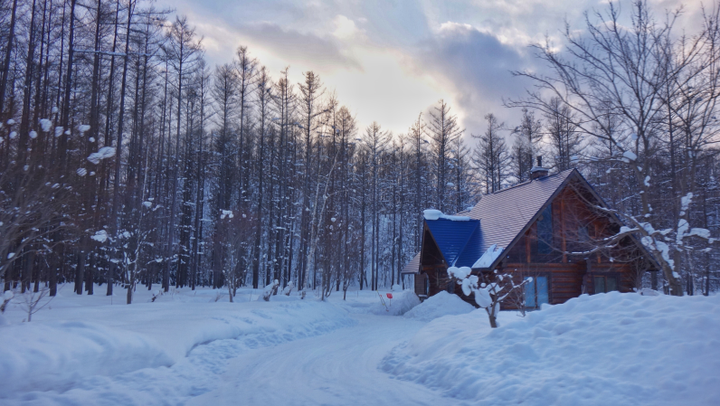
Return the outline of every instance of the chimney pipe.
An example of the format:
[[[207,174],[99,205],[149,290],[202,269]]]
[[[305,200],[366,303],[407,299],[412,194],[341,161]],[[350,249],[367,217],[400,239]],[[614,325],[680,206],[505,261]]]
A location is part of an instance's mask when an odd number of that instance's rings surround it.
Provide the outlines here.
[[[535,180],[540,178],[545,177],[548,175],[549,171],[547,168],[542,167],[542,156],[537,156],[537,166],[533,167],[531,170],[531,180]]]

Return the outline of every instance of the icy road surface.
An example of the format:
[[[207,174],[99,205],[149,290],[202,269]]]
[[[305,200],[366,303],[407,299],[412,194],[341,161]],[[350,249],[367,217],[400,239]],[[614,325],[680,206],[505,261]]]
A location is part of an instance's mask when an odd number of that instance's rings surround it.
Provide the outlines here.
[[[357,314],[352,316],[359,321],[355,326],[337,330],[328,334],[255,350],[232,360],[217,389],[190,400],[187,405],[282,405],[286,406],[303,405],[437,405],[460,404],[457,400],[446,398],[416,383],[398,380],[378,369],[379,362],[396,345],[411,338],[425,323],[394,317]]]

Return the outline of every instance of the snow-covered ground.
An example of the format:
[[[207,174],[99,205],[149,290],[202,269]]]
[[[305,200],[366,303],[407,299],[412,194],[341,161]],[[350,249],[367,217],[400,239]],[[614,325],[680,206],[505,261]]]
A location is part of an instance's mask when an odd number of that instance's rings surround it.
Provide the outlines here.
[[[366,404],[395,405],[516,404],[621,405],[625,404],[716,405],[720,396],[720,296],[678,298],[615,293],[582,297],[520,317],[514,312],[501,312],[498,329],[490,330],[484,310],[475,310],[454,295],[440,294],[420,304],[411,292],[394,292],[392,301],[373,292],[349,292],[347,302],[336,292],[324,303],[315,298],[274,296],[270,302],[257,301],[260,291],[240,290],[235,303],[228,303],[225,291],[181,289],[151,302],[151,292],[139,290],[133,305],[124,305],[124,291],[118,290],[115,297],[104,296],[102,287],[95,296],[76,296],[68,285],[29,324],[17,299],[0,319],[0,404],[5,405],[281,405],[351,405]]]
[[[259,291],[244,290],[236,298],[236,303],[228,303],[225,291],[184,289],[161,297],[151,303],[151,293],[139,290],[134,304],[124,305],[124,291],[118,289],[116,297],[75,295],[67,285],[48,306],[34,315],[31,323],[21,323],[26,316],[19,305],[13,306],[5,313],[6,325],[0,327],[0,404],[93,404],[126,405],[180,404],[192,397],[212,389],[223,372],[228,360],[246,351],[322,334],[357,323],[339,307],[314,300],[301,300],[297,297],[275,296],[271,302],[257,301]]]
[[[493,330],[488,327],[487,315],[482,311],[436,319],[425,326],[410,340],[395,348],[381,363],[381,369],[403,380],[421,383],[452,398],[494,405],[720,405],[720,296],[694,297],[645,296],[613,292],[594,296],[583,295],[562,305],[547,306],[522,318],[511,318],[509,312],[501,312],[500,328]]]

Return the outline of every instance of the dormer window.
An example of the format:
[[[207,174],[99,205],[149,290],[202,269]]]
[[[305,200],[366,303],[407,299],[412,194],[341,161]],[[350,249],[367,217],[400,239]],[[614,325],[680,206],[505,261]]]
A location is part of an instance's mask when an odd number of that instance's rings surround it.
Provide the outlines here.
[[[553,238],[552,205],[548,205],[543,211],[537,221],[537,248],[538,254],[549,254],[552,252]]]

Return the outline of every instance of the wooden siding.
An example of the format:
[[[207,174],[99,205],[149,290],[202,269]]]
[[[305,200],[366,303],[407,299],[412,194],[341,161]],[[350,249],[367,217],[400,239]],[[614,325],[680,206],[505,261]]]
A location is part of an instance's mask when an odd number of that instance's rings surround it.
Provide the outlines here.
[[[440,250],[426,224],[424,227],[422,248],[420,260],[420,277],[415,279],[424,279],[423,274],[428,278],[429,284],[429,289],[428,296],[432,296],[448,288],[448,284],[450,280],[447,274],[447,265]],[[425,287],[424,280],[422,285],[416,283],[415,288],[416,294],[421,295],[425,295]]]
[[[414,281],[414,289],[417,296],[422,299],[426,299],[427,295],[425,288],[425,284],[428,279],[428,277],[426,273],[415,274]]]
[[[616,277],[617,289],[621,292],[631,292],[636,285],[637,278],[646,268],[639,263],[636,251],[630,241],[625,241],[616,248],[597,253],[574,255],[567,252],[587,252],[595,245],[586,238],[597,239],[603,238],[618,232],[619,226],[606,217],[593,212],[586,201],[587,197],[579,195],[572,187],[566,187],[551,203],[553,234],[553,252],[544,254],[538,252],[537,222],[530,227],[506,253],[503,263],[499,264],[502,272],[512,273],[515,284],[530,276],[545,276],[548,280],[548,298],[550,304],[560,304],[583,293],[595,293],[594,276]],[[518,292],[502,304],[502,309],[515,309],[522,301],[523,292]]]

